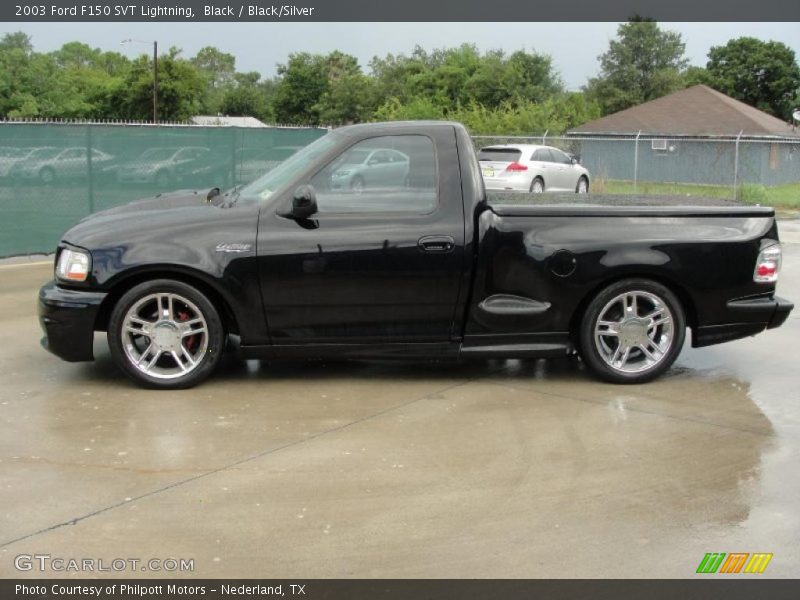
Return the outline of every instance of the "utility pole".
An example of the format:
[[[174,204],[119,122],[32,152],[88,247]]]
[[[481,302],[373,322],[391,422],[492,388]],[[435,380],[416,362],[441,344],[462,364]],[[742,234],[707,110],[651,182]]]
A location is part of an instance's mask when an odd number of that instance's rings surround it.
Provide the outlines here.
[[[153,40],[153,75],[154,79],[153,86],[153,122],[154,124],[158,122],[158,42]],[[123,45],[129,43],[134,43],[149,44],[150,42],[131,38],[120,41],[120,44]]]

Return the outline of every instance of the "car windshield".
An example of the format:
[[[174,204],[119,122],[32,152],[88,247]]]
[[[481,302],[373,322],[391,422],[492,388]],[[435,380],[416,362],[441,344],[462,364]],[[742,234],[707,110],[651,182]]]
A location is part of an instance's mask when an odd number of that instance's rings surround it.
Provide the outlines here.
[[[40,148],[35,150],[30,153],[29,158],[34,158],[45,159],[52,158],[58,155],[61,150],[57,148]]]
[[[169,158],[173,156],[177,150],[176,148],[152,148],[147,150],[140,155],[140,158],[144,159],[153,160],[164,160]]]
[[[316,159],[331,149],[339,140],[339,135],[332,133],[328,133],[300,150],[271,170],[242,189],[238,197],[244,201],[255,201],[268,199],[277,190],[286,184]]]

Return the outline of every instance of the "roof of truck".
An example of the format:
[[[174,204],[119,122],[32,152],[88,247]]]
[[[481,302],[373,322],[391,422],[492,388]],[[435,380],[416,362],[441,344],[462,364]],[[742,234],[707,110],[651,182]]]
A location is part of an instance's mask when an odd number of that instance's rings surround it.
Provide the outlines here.
[[[399,121],[379,122],[365,123],[350,125],[335,129],[334,131],[346,134],[357,134],[366,129],[379,131],[384,130],[388,132],[399,129],[416,128],[422,127],[427,128],[439,128],[454,127],[463,128],[463,125],[455,121],[433,120],[415,120],[413,121]]]

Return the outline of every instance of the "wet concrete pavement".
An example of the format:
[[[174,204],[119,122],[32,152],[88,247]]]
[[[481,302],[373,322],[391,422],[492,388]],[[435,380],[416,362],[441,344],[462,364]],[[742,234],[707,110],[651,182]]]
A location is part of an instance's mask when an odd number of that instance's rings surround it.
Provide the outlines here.
[[[88,573],[17,572],[13,558],[24,553],[66,558],[194,559],[194,577],[691,577],[705,552],[774,552],[764,577],[800,577],[800,349],[800,310],[782,328],[748,339],[697,351],[687,347],[667,377],[643,386],[613,386],[590,379],[577,360],[485,362],[464,365],[369,363],[286,364],[228,361],[218,376],[193,391],[165,392],[140,391],[112,366],[103,336],[96,337],[96,364],[67,364],[39,349],[34,293],[51,271],[50,266],[0,266],[0,491],[0,576],[92,576]],[[800,301],[800,221],[783,221],[784,266],[778,293]],[[138,571],[118,575],[175,576],[189,574]]]

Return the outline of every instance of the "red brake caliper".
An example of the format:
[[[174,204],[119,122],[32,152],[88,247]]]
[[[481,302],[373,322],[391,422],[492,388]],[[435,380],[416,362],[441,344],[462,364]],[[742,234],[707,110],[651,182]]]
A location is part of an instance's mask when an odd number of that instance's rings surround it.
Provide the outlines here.
[[[190,336],[186,338],[185,345],[189,351],[193,351],[195,346],[198,341],[198,335],[196,334]],[[184,322],[189,320],[189,314],[185,311],[178,311],[178,320]]]

